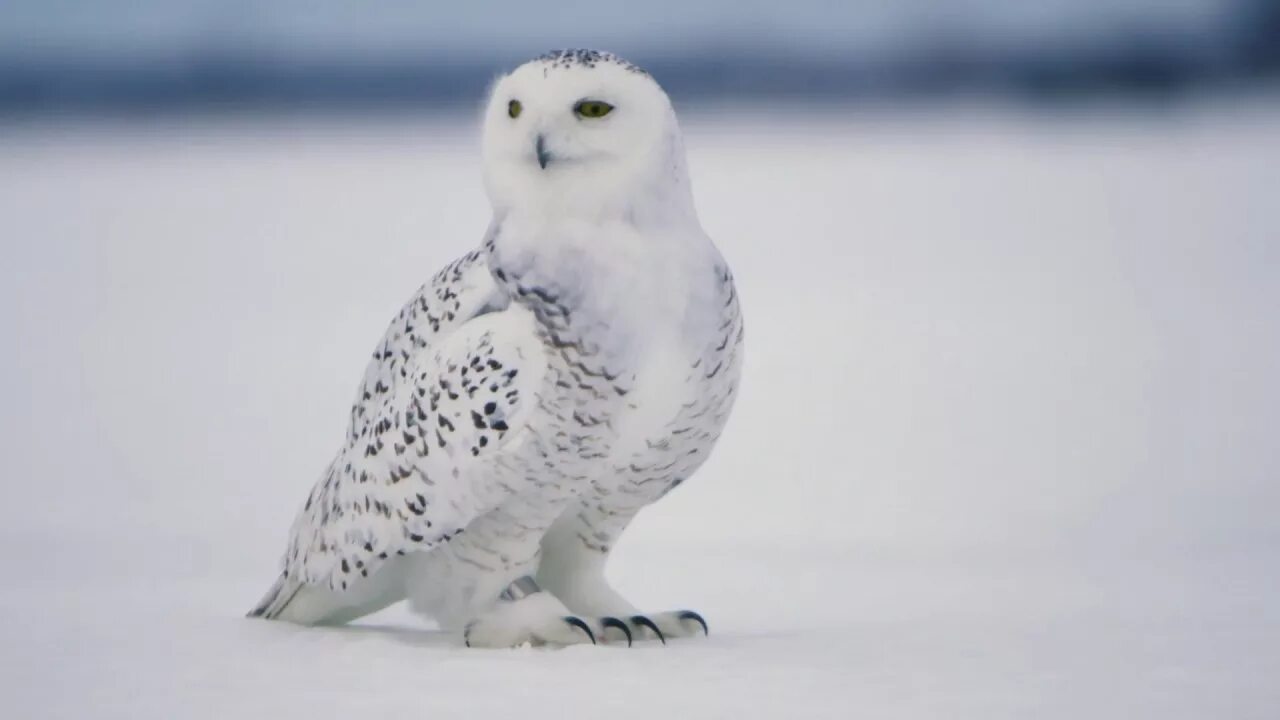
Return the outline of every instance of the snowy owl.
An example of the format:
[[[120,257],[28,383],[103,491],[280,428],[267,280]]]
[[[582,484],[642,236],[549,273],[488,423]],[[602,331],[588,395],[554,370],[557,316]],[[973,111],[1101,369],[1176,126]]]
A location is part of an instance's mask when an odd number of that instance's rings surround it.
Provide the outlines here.
[[[441,270],[404,305],[376,347],[355,399],[344,444],[313,489],[292,526],[281,575],[250,615],[305,624],[342,624],[406,598],[414,610],[479,647],[661,640],[706,633],[706,620],[690,609],[644,613],[620,596],[604,578],[608,555],[635,514],[687,479],[708,458],[734,403],[742,358],[743,325],[731,272],[695,214],[681,135],[668,96],[645,71],[608,53],[574,50],[554,52],[524,64],[496,82],[483,117],[483,178],[494,215],[481,246]]]

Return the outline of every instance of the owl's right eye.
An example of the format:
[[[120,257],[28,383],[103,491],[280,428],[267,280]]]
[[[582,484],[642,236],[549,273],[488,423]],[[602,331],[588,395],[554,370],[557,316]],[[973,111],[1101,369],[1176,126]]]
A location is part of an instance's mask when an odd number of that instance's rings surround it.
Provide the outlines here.
[[[508,102],[508,114],[510,118],[516,118],[521,114],[522,106],[518,100],[513,99]]]

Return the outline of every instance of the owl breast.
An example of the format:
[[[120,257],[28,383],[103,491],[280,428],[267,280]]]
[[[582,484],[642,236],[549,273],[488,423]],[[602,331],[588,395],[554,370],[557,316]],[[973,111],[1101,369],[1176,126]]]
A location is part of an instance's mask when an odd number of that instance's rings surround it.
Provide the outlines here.
[[[736,396],[741,363],[742,320],[732,274],[709,242],[663,258],[641,257],[631,264],[606,263],[589,253],[549,250],[521,261],[516,253],[504,253],[500,243],[489,245],[495,278],[514,302],[532,312],[549,363],[540,393],[538,417],[531,419],[522,465],[551,469],[578,492],[605,494],[623,492],[649,503],[688,477],[707,457],[723,429]],[[638,246],[643,240],[631,237],[628,241]]]
[[[627,408],[640,420],[633,425],[637,441],[621,443],[619,457],[626,461],[617,463],[614,469],[619,491],[640,496],[650,502],[681,483],[706,460],[724,428],[736,396],[740,371],[740,348],[741,328],[735,305],[733,316],[728,316],[719,341],[680,365],[667,365],[649,379],[650,387],[644,398],[655,398],[655,407],[647,410],[641,402]]]

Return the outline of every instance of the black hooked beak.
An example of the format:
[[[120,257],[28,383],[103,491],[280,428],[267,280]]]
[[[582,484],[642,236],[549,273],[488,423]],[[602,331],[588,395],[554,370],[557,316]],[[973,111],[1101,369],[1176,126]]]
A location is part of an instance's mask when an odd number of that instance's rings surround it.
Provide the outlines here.
[[[536,139],[535,148],[536,157],[540,168],[545,169],[551,159],[551,155],[547,151],[545,147],[545,139],[543,135],[539,134]]]

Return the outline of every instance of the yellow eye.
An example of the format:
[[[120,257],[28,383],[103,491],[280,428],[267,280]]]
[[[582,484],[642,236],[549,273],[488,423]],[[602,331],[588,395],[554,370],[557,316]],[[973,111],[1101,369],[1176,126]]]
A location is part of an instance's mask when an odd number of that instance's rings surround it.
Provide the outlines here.
[[[508,106],[508,114],[510,118],[516,118],[521,114],[522,108],[522,104],[517,100],[514,99],[509,101]]]
[[[591,100],[581,100],[574,107],[574,111],[579,117],[586,118],[600,118],[606,116],[615,108],[611,105],[603,101]]]

